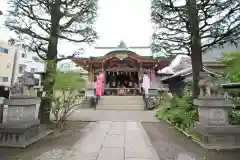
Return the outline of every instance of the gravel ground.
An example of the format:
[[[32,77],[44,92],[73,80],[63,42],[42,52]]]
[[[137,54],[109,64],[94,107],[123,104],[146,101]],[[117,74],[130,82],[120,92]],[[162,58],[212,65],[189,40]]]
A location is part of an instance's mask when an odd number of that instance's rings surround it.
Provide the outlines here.
[[[218,151],[208,150],[201,147],[190,139],[176,130],[175,128],[163,122],[158,122],[156,123],[142,123],[144,128],[146,131],[154,147],[160,158],[160,160],[239,160],[240,158],[240,149],[234,150],[222,151]]]
[[[87,122],[68,122],[67,125],[67,129],[63,131],[55,130],[56,131],[52,134],[46,137],[34,144],[24,149],[12,148],[0,148],[0,160],[61,160],[63,154],[65,150],[67,150],[81,138],[82,134],[80,130],[88,124]]]

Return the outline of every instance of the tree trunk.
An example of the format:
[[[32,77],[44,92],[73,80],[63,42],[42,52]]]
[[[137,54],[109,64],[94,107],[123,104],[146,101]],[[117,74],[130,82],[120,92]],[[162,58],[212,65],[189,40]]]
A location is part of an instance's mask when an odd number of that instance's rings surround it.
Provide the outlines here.
[[[189,19],[191,38],[191,53],[192,67],[193,85],[193,97],[195,98],[198,96],[199,92],[198,81],[199,83],[199,74],[202,69],[202,57],[201,42],[201,38],[199,32],[199,20],[197,7],[196,2],[196,0],[187,0],[188,10]]]
[[[51,31],[49,39],[48,49],[46,65],[46,73],[43,79],[43,92],[45,92],[45,96],[42,98],[40,108],[40,122],[43,124],[51,124],[50,115],[51,108],[52,104],[52,100],[51,98],[53,95],[53,88],[55,83],[55,79],[57,63],[57,58],[58,50],[57,52],[58,40],[58,33],[60,25],[59,26],[60,20],[60,5],[61,1],[60,0],[56,0],[54,5],[52,5],[51,14],[51,23],[52,21],[51,27]]]
[[[45,96],[42,98],[40,108],[40,122],[43,124],[51,124],[50,117],[51,105],[52,107],[52,101],[51,97],[53,96],[53,87],[55,82],[56,66],[56,61],[47,61],[46,72],[46,73],[43,80],[44,83],[43,88],[44,93],[45,91]]]

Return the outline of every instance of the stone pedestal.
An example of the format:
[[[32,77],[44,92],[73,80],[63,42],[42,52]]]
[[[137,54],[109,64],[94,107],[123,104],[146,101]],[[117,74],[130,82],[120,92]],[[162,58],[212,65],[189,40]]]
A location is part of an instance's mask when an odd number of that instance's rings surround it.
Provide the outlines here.
[[[17,96],[13,96],[9,99],[5,99],[4,101],[3,122],[0,126],[0,146],[3,147],[17,147],[24,148],[42,138],[50,133],[51,133],[51,131],[47,131],[45,125],[41,125],[39,119],[38,121],[38,116],[40,103],[41,99],[34,97],[36,96],[20,95],[15,95]]]
[[[97,101],[95,94],[96,96],[96,89],[91,87],[90,87],[86,89],[85,94],[85,98],[82,103],[82,104],[86,106],[86,108],[96,108],[96,102],[97,104],[96,100]]]
[[[226,100],[222,98],[214,97],[203,97],[194,100],[194,104],[198,107],[199,118],[199,122],[196,123],[194,131],[200,138],[200,142],[198,142],[199,144],[205,148],[212,149],[227,149],[240,148],[240,126],[234,126],[229,124],[229,118],[228,120],[229,111],[231,111],[233,107],[233,104],[231,100]]]
[[[155,108],[156,103],[158,94],[159,94],[158,91],[158,89],[156,88],[150,88],[148,91],[148,95],[144,95],[144,99],[143,97],[145,104],[146,104],[145,109],[151,109]]]

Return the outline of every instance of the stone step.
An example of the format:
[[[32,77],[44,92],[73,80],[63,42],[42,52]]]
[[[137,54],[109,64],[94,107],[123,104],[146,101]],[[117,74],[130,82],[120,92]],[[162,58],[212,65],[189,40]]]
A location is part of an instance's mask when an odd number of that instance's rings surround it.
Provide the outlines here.
[[[98,105],[97,108],[97,110],[144,110],[144,106],[142,105]]]
[[[115,105],[119,104],[128,105],[143,105],[144,103],[144,101],[143,100],[135,101],[118,101],[120,100],[116,101],[108,100],[110,101],[103,100],[100,100],[99,103],[99,105],[103,104],[101,105],[110,104],[108,105],[112,104],[116,104]]]
[[[144,102],[142,98],[142,96],[102,96],[100,99],[99,103],[97,107],[97,109],[104,110],[143,110],[144,108]]]
[[[138,100],[142,99],[142,96],[102,96],[101,99],[112,99],[116,100],[114,99],[121,100],[119,99],[123,100],[122,99],[128,100],[132,99],[130,100]]]

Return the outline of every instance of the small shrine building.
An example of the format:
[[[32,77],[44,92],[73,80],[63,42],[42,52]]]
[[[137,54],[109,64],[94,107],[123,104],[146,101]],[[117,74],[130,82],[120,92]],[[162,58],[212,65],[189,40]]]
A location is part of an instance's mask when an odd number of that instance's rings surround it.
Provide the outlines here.
[[[136,49],[141,50],[145,50],[151,55],[151,51],[150,47],[127,47],[125,43],[122,40],[117,47],[97,47],[94,49],[101,50],[108,49],[107,53],[103,56],[96,57],[82,58],[77,58],[71,59],[75,64],[83,68],[89,72],[89,82],[95,82],[96,78],[99,73],[103,73],[104,77],[104,90],[116,90],[122,87],[128,88],[132,90],[139,90],[140,86],[140,81],[142,77],[143,73],[147,73],[150,77],[152,85],[158,83],[156,77],[157,71],[167,66],[171,62],[167,58],[163,57],[157,57],[155,58],[152,56],[142,56],[132,50]]]

